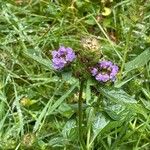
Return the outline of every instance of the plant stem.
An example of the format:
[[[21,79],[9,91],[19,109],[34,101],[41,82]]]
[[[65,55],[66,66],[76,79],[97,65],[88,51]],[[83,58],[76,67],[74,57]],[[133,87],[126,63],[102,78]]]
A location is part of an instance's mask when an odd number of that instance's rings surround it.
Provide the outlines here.
[[[78,103],[78,113],[79,117],[78,124],[79,137],[79,141],[83,149],[87,149],[85,147],[85,144],[83,138],[83,134],[82,130],[83,132],[82,125],[83,120],[82,105],[82,97],[84,85],[84,80],[81,79],[79,82],[80,82],[79,98]]]

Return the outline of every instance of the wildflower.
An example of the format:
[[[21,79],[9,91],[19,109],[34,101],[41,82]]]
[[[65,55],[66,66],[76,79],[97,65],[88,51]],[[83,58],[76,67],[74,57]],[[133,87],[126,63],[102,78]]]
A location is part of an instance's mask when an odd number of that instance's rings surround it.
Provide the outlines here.
[[[63,68],[71,62],[76,58],[76,56],[73,50],[71,50],[73,49],[69,47],[65,48],[64,46],[62,46],[57,50],[59,51],[54,50],[53,52],[52,50],[52,55],[53,59],[52,60],[53,64],[53,68],[57,70],[61,70]]]
[[[82,61],[81,62],[81,67],[82,65],[83,67],[80,68],[86,68],[85,69],[85,71],[88,71],[89,66],[92,66],[99,61],[100,58],[103,57],[103,56],[99,40],[99,37],[88,36],[88,37],[86,36],[82,38],[80,44],[80,45],[82,48],[80,51],[80,52],[78,56],[78,60]],[[87,73],[89,72],[85,73],[85,74],[89,74]],[[84,64],[86,66],[84,67]],[[82,72],[81,74],[83,74]]]
[[[104,82],[111,81],[115,81],[116,77],[117,74],[119,69],[117,65],[114,64],[110,61],[100,61],[96,66],[91,69],[91,73],[93,77],[94,76],[97,81]]]
[[[86,37],[81,39],[81,46],[82,44],[83,48],[88,49],[93,51],[98,50],[99,50],[100,46],[100,45],[97,39],[92,37]]]

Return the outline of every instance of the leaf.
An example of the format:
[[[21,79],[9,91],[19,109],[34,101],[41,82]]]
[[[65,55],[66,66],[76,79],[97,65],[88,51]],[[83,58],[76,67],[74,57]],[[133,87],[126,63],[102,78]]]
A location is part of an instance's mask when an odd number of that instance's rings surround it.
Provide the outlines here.
[[[86,23],[89,25],[95,25],[95,20],[94,22],[93,18],[87,18],[89,19],[85,20],[85,24]]]
[[[62,116],[63,116],[69,119],[74,113],[74,109],[73,111],[72,107],[70,107],[67,103],[63,103],[59,106],[58,111]]]
[[[62,72],[62,79],[65,81],[71,80],[72,78],[72,72],[70,71],[71,72],[67,71],[66,72]]]
[[[143,104],[146,109],[150,110],[150,101],[145,100],[142,98],[139,99],[141,100]]]
[[[93,122],[94,116],[94,107],[90,107],[86,109],[87,123],[87,128],[89,128],[89,130],[90,130],[92,122]]]
[[[138,114],[140,114],[144,116],[146,120],[148,118],[148,114],[147,116],[148,111],[146,107],[144,107],[140,104],[136,104],[136,106],[134,103],[132,106],[131,104],[130,110],[135,113]]]
[[[108,89],[104,88],[106,89],[103,88],[100,88],[100,92],[102,92],[102,94],[110,100],[111,100],[118,103],[119,102],[120,103],[124,103],[128,104],[137,103],[137,101],[123,90],[121,89],[111,89],[113,90]]]
[[[115,82],[114,86],[115,88],[119,88],[126,84],[133,79],[139,75],[140,74],[135,74],[137,75],[130,77],[132,78],[121,80],[123,81]]]
[[[64,140],[67,140],[62,138],[62,137],[54,137],[50,139],[47,145],[54,147],[62,147],[63,145],[66,141]]]
[[[109,123],[109,119],[108,121],[102,113],[98,113],[95,117],[94,119],[93,126],[93,131],[95,135],[99,135],[97,134]]]
[[[139,68],[147,64],[150,59],[150,49],[148,49],[144,51],[133,60],[125,64],[125,73],[126,73],[134,69]]]
[[[53,96],[46,105],[37,119],[33,130],[35,132],[40,128],[42,123],[43,123],[42,120],[43,120],[45,116],[50,115],[56,108],[60,106],[60,105],[69,95],[76,87],[78,84],[78,82],[74,83],[70,89],[71,90],[69,90],[63,95],[52,105],[51,104],[52,102],[51,101],[53,100]]]
[[[77,127],[76,122],[75,120],[70,120],[68,121],[67,121],[62,131],[63,136],[66,138],[71,139],[75,139],[77,135],[77,130],[76,132]]]
[[[90,89],[91,81],[89,79],[87,82],[85,95],[86,99],[86,103],[89,104],[92,102],[90,101],[91,99],[91,87]]]
[[[92,122],[93,133],[94,133],[93,137],[90,142],[89,147],[90,147],[96,138],[105,127],[109,124],[110,120],[106,119],[106,118],[102,113],[98,113],[95,117],[93,123]]]
[[[6,105],[6,102],[7,100],[3,93],[0,91],[0,120],[4,117],[5,113],[6,109],[5,111],[6,107],[5,109]]]
[[[112,118],[110,119],[116,120],[120,120],[124,118],[125,115],[126,117],[126,115],[129,110],[126,109],[124,105],[124,108],[122,105],[118,104],[113,104],[115,105],[110,105],[105,107],[104,109],[107,114]]]
[[[30,58],[42,65],[46,66],[48,69],[53,70],[52,68],[52,64],[50,60],[45,59],[37,55],[27,53],[27,52],[24,53]]]

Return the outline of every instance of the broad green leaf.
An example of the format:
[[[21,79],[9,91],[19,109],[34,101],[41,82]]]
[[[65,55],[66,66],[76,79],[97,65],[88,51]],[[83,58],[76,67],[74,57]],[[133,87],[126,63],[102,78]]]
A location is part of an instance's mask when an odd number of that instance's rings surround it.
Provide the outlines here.
[[[67,142],[66,139],[65,139],[61,137],[54,137],[50,139],[50,141],[45,145],[48,145],[52,147],[62,147],[64,144],[64,142]],[[43,150],[44,150],[44,149],[43,148]]]
[[[144,51],[134,59],[131,61],[126,63],[125,66],[125,73],[126,73],[134,69],[139,68],[147,64],[150,59],[150,49],[148,49]]]
[[[58,111],[62,116],[69,118],[68,119],[74,114],[74,109],[73,111],[72,107],[70,107],[67,103],[63,103],[59,106]]]
[[[118,103],[119,102],[120,103],[124,103],[128,104],[137,103],[135,99],[125,92],[124,90],[120,89],[111,89],[113,90],[108,89],[104,88],[106,89],[102,88],[100,88],[100,92],[102,92],[102,94],[110,100],[111,100]]]
[[[86,109],[87,121],[87,127],[90,128],[94,118],[94,108],[92,107],[90,107]]]
[[[76,132],[77,128],[76,121],[74,120],[70,120],[68,121],[67,121],[62,131],[62,133],[65,138],[74,139],[75,139],[77,135],[77,130]]]
[[[107,125],[109,124],[110,120],[107,119],[102,113],[98,113],[95,117],[93,123],[92,124],[93,132],[93,136],[89,144],[89,146],[90,148],[96,138]]]
[[[101,113],[100,113],[96,115],[94,119],[93,126],[92,124],[93,128],[94,135],[96,135],[109,123],[109,119],[108,121],[105,116]]]
[[[115,105],[110,105],[105,107],[104,109],[107,114],[114,120],[120,120],[124,118],[125,115],[126,117],[126,115],[129,110],[126,109],[125,106],[123,106],[119,104],[113,104]]]

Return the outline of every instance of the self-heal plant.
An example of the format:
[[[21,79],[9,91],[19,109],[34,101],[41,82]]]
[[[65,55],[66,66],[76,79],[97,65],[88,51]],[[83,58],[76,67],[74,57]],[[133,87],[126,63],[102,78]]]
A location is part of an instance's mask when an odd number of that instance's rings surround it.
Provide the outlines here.
[[[72,48],[68,47],[67,48],[63,46],[62,46],[56,51],[57,50],[52,51],[52,55],[53,59],[52,57],[53,68],[56,70],[61,70],[66,66],[70,64],[72,62],[73,62],[76,57],[75,53]],[[80,83],[79,99],[78,103],[79,115],[79,141],[80,141],[82,146],[85,147],[84,144],[85,146],[82,136],[82,100],[83,88],[84,84],[83,79]]]
[[[103,60],[105,61],[101,61],[97,64],[96,65],[96,66],[91,69],[92,76],[94,76],[96,80],[100,82],[115,81],[116,77],[117,74],[119,69],[117,65],[114,64],[110,61],[109,61]]]
[[[118,66],[114,64],[110,61],[103,60],[98,62],[99,58],[100,60],[101,55],[100,51],[98,49],[94,49],[90,51],[79,51],[77,56],[78,58],[76,62],[76,65],[74,65],[72,71],[75,71],[74,74],[79,80],[79,87],[78,108],[78,129],[79,141],[83,149],[86,149],[85,141],[82,139],[84,139],[83,132],[83,108],[82,103],[83,105],[83,100],[82,98],[85,82],[87,79],[91,77],[91,73],[93,77],[94,76],[96,80],[100,82],[115,81],[116,77],[117,74],[119,69]],[[64,67],[66,67],[74,61],[76,57],[75,53],[72,48],[68,47],[61,46],[56,52],[56,50],[52,51],[52,58],[53,68],[58,71],[64,69]],[[89,73],[89,69],[90,67],[90,71]],[[92,65],[97,64],[94,66]]]
[[[52,50],[52,57],[53,57],[52,59],[53,67],[55,70],[59,70],[63,69],[63,68],[71,63],[76,57],[75,53],[72,48],[68,47],[61,46],[58,50],[59,51],[54,50],[53,52]]]

